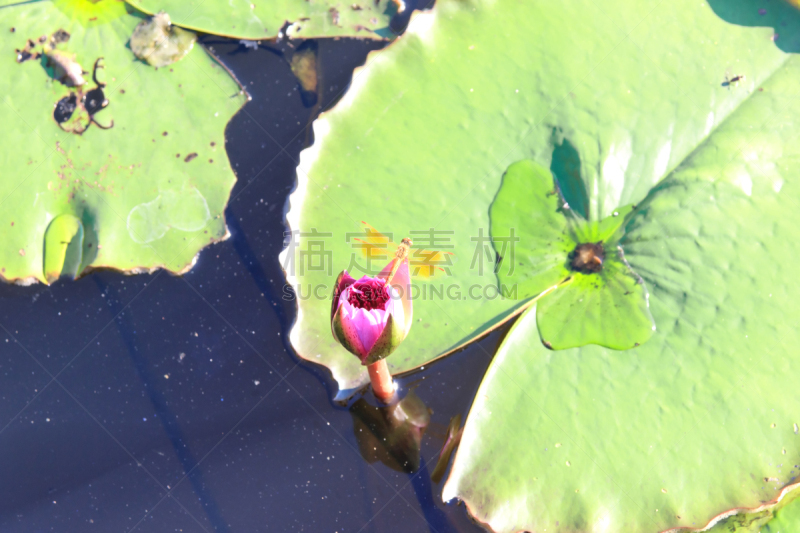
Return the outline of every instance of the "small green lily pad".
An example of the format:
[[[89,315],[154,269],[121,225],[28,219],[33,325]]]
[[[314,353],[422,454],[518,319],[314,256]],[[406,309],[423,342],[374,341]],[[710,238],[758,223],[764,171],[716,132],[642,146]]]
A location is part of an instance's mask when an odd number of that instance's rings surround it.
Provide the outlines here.
[[[0,138],[7,148],[0,153],[0,278],[18,282],[51,281],[61,275],[78,275],[88,268],[109,267],[133,273],[162,268],[181,273],[191,267],[200,248],[227,237],[223,211],[235,179],[224,149],[224,126],[248,99],[237,84],[203,48],[195,47],[179,62],[157,71],[136,58],[128,46],[129,38],[144,16],[118,1],[54,0],[0,8],[0,68],[5,73],[0,82],[5,105],[0,106],[0,121],[4,126]],[[73,244],[60,251],[77,219],[84,233],[80,254],[70,256]],[[56,62],[43,53],[48,46],[60,52]],[[78,256],[79,272],[74,272],[74,258]]]

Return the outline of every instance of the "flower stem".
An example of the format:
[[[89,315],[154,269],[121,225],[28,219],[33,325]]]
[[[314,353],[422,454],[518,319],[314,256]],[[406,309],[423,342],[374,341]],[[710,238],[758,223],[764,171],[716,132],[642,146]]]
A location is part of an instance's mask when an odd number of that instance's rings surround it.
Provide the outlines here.
[[[381,359],[367,367],[371,382],[374,394],[381,401],[387,403],[391,400],[394,395],[394,384],[385,359]]]

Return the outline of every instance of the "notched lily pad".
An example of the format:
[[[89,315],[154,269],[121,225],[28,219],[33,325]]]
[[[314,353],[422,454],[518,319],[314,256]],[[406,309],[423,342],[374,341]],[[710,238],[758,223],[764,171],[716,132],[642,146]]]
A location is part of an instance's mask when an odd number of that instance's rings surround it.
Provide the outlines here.
[[[599,222],[588,221],[571,210],[564,200],[550,172],[533,161],[524,160],[511,165],[504,175],[500,189],[490,209],[492,240],[498,256],[497,273],[499,284],[507,293],[513,287],[520,298],[541,297],[537,309],[537,321],[542,341],[548,348],[561,349],[593,344],[621,350],[635,347],[649,339],[655,328],[649,309],[647,291],[641,278],[632,271],[619,244],[624,225],[634,211],[631,206],[621,208]]]
[[[183,58],[192,48],[196,40],[196,34],[173,25],[168,14],[162,11],[139,23],[131,36],[129,44],[136,57],[157,68],[171,64]]]

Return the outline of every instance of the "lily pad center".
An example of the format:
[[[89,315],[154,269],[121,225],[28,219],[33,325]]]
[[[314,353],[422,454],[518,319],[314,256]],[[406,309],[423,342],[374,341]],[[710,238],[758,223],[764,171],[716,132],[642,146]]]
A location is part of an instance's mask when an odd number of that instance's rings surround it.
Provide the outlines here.
[[[605,258],[605,252],[602,241],[594,243],[582,243],[577,245],[569,255],[570,265],[571,270],[587,274],[599,273],[602,269]]]

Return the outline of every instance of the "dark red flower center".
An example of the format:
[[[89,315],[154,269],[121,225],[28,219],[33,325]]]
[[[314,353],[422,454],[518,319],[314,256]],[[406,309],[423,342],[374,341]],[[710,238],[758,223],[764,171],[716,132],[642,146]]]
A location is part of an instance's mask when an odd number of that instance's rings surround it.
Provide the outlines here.
[[[383,310],[390,297],[386,285],[380,281],[374,279],[366,281],[356,281],[350,288],[348,302],[356,308],[362,308],[366,310],[378,309]]]

